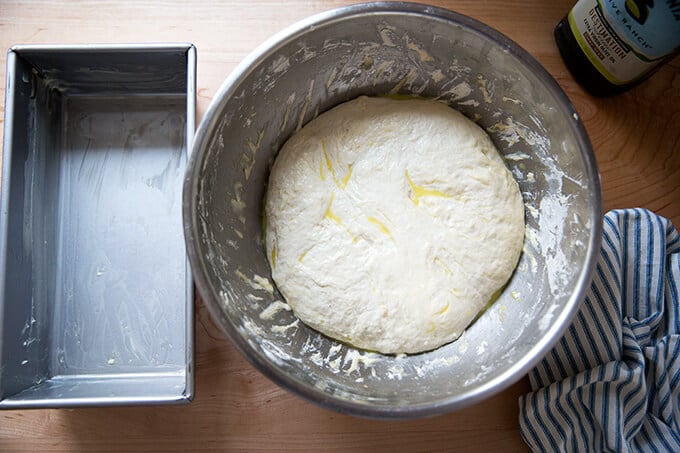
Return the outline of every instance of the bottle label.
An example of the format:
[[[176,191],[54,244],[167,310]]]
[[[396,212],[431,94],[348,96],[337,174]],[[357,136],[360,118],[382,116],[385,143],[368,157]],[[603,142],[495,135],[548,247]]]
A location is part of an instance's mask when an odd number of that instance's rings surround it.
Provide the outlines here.
[[[680,0],[579,0],[570,13],[568,18],[571,29],[581,48],[591,62],[604,77],[614,84],[625,84],[631,82],[660,64],[662,59],[676,50],[680,45]]]

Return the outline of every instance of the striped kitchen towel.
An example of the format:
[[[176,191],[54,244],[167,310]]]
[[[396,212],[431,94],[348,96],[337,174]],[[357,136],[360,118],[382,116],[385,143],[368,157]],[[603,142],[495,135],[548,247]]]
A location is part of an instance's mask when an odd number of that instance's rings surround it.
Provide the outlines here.
[[[642,209],[609,211],[605,216],[601,252],[593,280],[584,302],[566,334],[529,375],[533,392],[520,397],[520,427],[523,438],[534,451],[600,452],[607,451],[680,452],[680,236],[669,220]]]

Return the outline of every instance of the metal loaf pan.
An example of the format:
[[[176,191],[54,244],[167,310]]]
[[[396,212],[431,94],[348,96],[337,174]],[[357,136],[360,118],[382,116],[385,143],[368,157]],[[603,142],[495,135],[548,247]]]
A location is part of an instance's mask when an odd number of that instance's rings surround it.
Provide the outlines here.
[[[191,44],[142,45],[15,46],[8,53],[0,225],[0,408],[52,407],[187,402],[193,395],[193,289],[182,232],[181,196],[185,165],[194,131],[196,52]]]

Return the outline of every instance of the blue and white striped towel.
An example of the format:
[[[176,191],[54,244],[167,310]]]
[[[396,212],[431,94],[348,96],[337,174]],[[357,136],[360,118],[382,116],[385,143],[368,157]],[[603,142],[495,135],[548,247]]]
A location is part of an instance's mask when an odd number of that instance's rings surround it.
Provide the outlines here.
[[[605,217],[602,247],[594,278],[583,305],[565,335],[529,375],[533,392],[520,397],[520,427],[523,438],[534,451],[557,451],[580,452],[625,451],[680,452],[680,236],[669,220],[642,209],[610,211]]]

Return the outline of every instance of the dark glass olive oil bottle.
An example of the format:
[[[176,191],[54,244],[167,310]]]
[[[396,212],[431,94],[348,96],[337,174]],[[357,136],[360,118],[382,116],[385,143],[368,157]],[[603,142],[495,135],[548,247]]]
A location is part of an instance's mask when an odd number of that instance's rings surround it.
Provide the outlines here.
[[[664,63],[680,52],[680,0],[579,0],[569,13],[555,28],[554,34],[557,45],[568,68],[577,82],[592,95],[602,97],[615,95],[631,88],[647,78]]]

